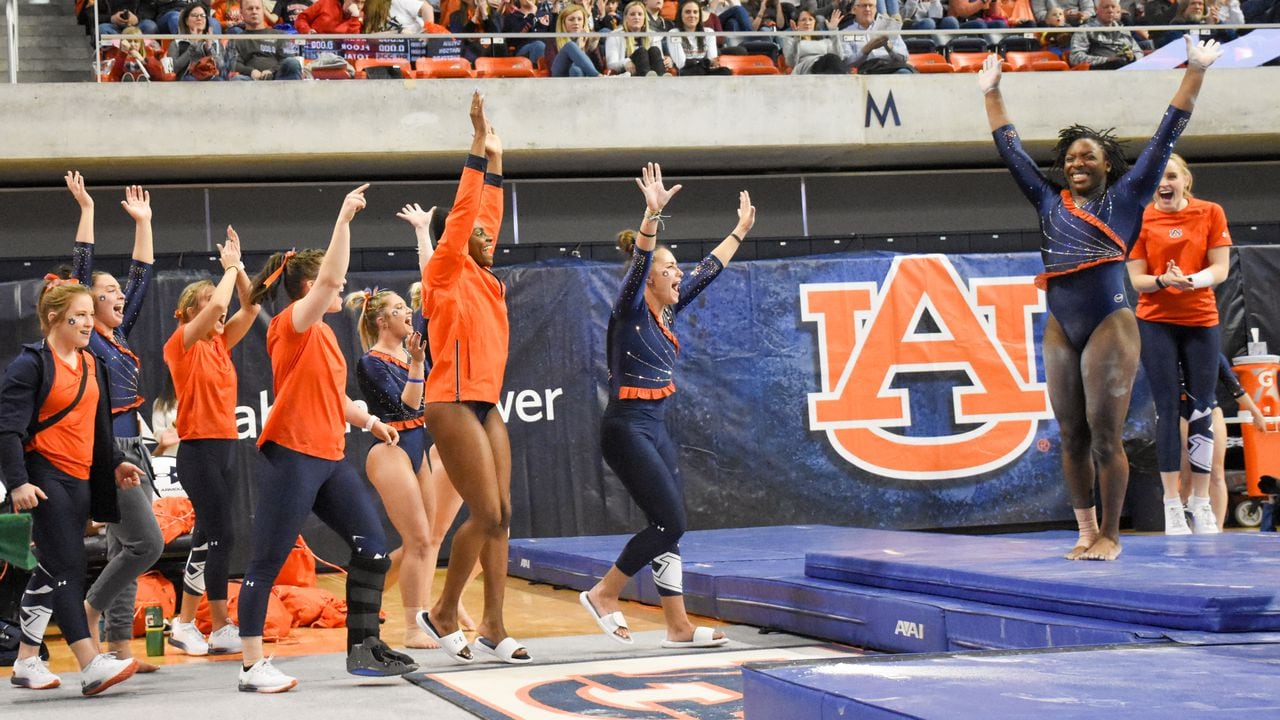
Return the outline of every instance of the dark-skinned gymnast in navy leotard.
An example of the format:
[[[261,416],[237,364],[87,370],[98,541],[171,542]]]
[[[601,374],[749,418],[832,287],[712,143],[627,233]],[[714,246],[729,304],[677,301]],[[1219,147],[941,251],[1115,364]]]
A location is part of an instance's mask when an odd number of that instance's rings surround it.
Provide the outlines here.
[[[1136,319],[1127,302],[1123,283],[1125,254],[1139,233],[1144,206],[1150,201],[1173,146],[1189,119],[1206,70],[1222,52],[1215,41],[1196,43],[1187,37],[1187,69],[1157,132],[1129,171],[1114,136],[1076,125],[1060,132],[1053,169],[1065,176],[1066,188],[1049,181],[1022,149],[1017,132],[1007,116],[999,87],[1001,72],[999,57],[989,56],[978,76],[989,122],[999,153],[1040,216],[1042,257],[1046,270],[1036,281],[1046,291],[1049,316],[1042,347],[1050,401],[1060,428],[1063,473],[1079,527],[1079,537],[1067,559],[1113,560],[1120,555],[1119,520],[1128,480],[1128,462],[1122,446],[1122,431],[1141,351]],[[1097,520],[1094,496],[1095,466],[1102,497],[1102,523]]]

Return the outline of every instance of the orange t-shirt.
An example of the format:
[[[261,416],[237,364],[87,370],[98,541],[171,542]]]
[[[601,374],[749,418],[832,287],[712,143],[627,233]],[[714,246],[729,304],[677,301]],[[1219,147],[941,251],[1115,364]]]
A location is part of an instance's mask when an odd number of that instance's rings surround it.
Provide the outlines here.
[[[1208,249],[1232,245],[1224,211],[1217,203],[1191,198],[1181,211],[1170,213],[1148,206],[1144,212],[1141,231],[1129,254],[1129,260],[1146,259],[1149,274],[1161,274],[1170,259],[1175,261],[1185,276],[1209,268]],[[1173,287],[1156,292],[1140,294],[1136,316],[1148,321],[1200,327],[1215,326],[1219,321],[1214,291],[1210,287],[1181,292]]]
[[[100,391],[97,380],[95,357],[83,349],[79,354],[85,361],[85,371],[88,375],[83,395],[74,409],[56,424],[40,432],[26,445],[25,450],[38,452],[56,468],[78,479],[88,481],[93,458],[95,423]],[[38,419],[42,421],[60,412],[74,401],[79,390],[81,375],[81,365],[78,357],[69,365],[54,353],[55,376],[48,395],[39,411]]]
[[[340,460],[344,457],[345,435],[344,403],[347,366],[332,329],[321,320],[300,334],[293,328],[292,317],[296,303],[292,303],[271,321],[267,335],[267,347],[271,360],[275,401],[269,413],[258,442],[259,447],[270,441],[294,451],[328,460]]]
[[[164,346],[163,355],[174,383],[177,402],[176,429],[181,440],[207,439],[236,439],[238,435],[235,416],[237,393],[237,374],[222,335],[196,341],[188,350],[183,347],[184,322],[180,324]]]
[[[423,314],[429,321],[429,339],[433,363],[425,384],[425,402],[479,401],[497,404],[503,383],[509,348],[509,330],[504,286],[489,270],[480,266],[468,254],[468,244],[474,226],[479,223],[496,242],[502,219],[503,195],[500,187],[484,182],[484,173],[469,164],[463,172],[455,200],[442,237],[423,274]]]

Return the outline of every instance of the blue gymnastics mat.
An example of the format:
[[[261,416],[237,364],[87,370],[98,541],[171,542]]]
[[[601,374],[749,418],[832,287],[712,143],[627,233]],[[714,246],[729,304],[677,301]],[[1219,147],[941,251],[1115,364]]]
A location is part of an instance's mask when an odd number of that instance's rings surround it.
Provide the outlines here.
[[[1044,651],[975,652],[944,655],[869,656],[844,660],[744,666],[743,673],[744,720],[803,718],[810,720],[846,720],[850,718],[934,720],[990,720],[994,718],[1039,718],[1045,720],[1096,720],[1100,718],[1175,718],[1179,720],[1272,717],[1280,710],[1280,644],[1190,646],[1173,644],[1117,646]]]
[[[1163,628],[1052,613],[805,577],[805,550],[852,543],[889,544],[902,533],[823,526],[781,526],[773,527],[690,532],[682,541],[685,599],[689,611],[731,622],[750,624],[887,652],[936,652],[971,649],[1041,648],[1164,640]],[[627,540],[627,536],[594,536],[590,537],[512,540],[509,566],[511,575],[581,590],[591,586],[610,566]],[[630,584],[624,596],[654,605],[659,601],[647,569]],[[1075,535],[1070,533],[1044,534],[1067,551]],[[944,543],[954,536],[939,536],[937,541]]]
[[[1269,533],[1230,533],[1208,536],[1125,536],[1123,556],[1115,562],[1071,562],[1061,560],[1062,541],[1058,537],[1016,536],[942,536],[930,533],[866,531],[872,534],[848,538],[806,555],[805,575],[822,579],[1120,622],[1191,631],[1232,632],[1280,630],[1280,536]]]

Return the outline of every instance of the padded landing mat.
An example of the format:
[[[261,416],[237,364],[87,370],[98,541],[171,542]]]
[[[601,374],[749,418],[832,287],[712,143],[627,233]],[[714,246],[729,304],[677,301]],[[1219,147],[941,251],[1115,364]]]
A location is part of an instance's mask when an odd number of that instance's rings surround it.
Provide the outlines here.
[[[487,666],[483,669],[405,676],[412,682],[487,720],[571,720],[575,718],[637,720],[680,718],[687,720],[725,720],[742,717],[741,666],[749,662],[781,662],[848,657],[852,654],[827,646],[803,646],[797,647],[724,651],[573,663],[517,666]]]
[[[1212,646],[1152,645],[1065,650],[878,657],[778,666],[747,666],[743,671],[745,720],[774,720],[785,717],[824,720],[911,718],[917,720],[991,720],[995,718],[1036,718],[1040,720],[1097,720],[1101,718],[1156,718],[1199,719],[1277,717],[1280,705],[1280,644]]]
[[[828,550],[811,552],[806,557],[805,575],[823,579],[1150,626],[1212,632],[1280,630],[1280,535],[1236,532],[1210,536],[1125,536],[1123,556],[1115,563],[1062,561],[1063,541],[1057,536],[1043,539],[1032,536],[963,536],[866,530],[842,539]]]

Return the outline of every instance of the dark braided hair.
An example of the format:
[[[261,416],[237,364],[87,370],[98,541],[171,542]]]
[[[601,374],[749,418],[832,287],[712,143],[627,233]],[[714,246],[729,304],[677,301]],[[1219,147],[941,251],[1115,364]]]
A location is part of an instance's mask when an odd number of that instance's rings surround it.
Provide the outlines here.
[[[1081,139],[1092,140],[1098,144],[1111,166],[1106,178],[1108,188],[1113,185],[1130,169],[1123,149],[1124,143],[1117,138],[1112,127],[1101,131],[1077,124],[1073,124],[1059,132],[1052,169],[1065,178],[1064,164],[1067,153],[1072,144]]]

